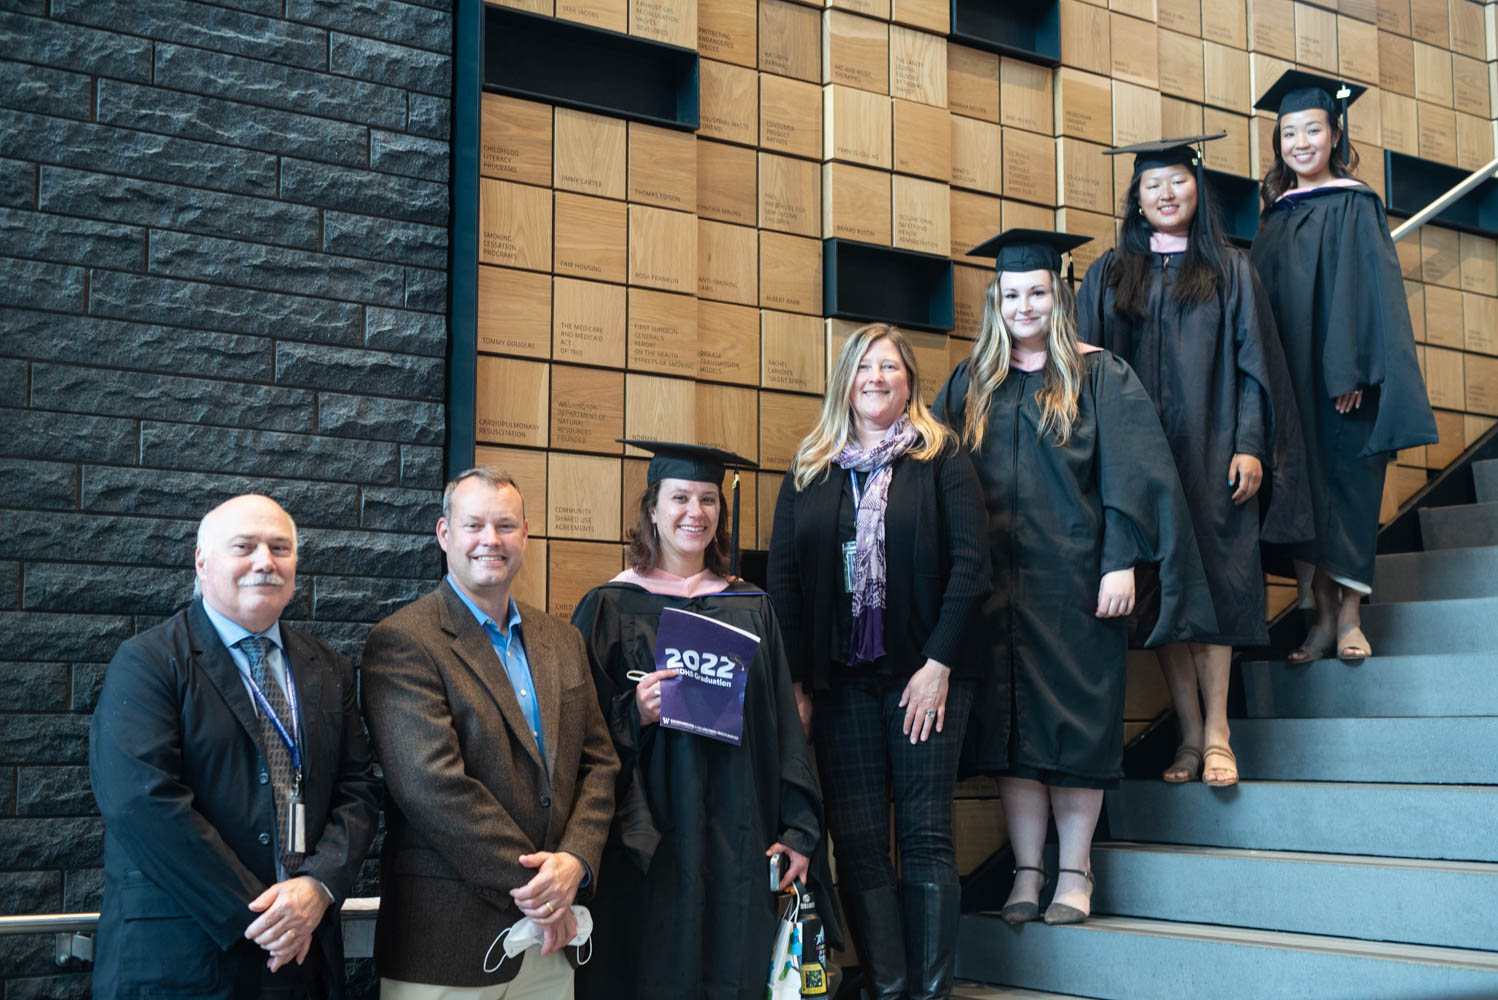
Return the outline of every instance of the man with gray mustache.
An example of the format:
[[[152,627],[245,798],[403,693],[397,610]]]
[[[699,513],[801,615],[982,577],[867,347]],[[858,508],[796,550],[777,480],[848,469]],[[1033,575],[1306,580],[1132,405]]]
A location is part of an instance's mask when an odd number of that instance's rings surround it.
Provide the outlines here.
[[[337,998],[343,987],[342,937],[337,917],[375,833],[381,792],[357,707],[354,672],[350,662],[322,642],[280,621],[296,587],[297,533],[291,517],[269,497],[245,494],[225,502],[203,517],[197,535],[195,599],[185,609],[122,644],[109,666],[90,730],[90,775],[105,827],[105,885],[93,980],[93,996],[174,996],[202,998]]]

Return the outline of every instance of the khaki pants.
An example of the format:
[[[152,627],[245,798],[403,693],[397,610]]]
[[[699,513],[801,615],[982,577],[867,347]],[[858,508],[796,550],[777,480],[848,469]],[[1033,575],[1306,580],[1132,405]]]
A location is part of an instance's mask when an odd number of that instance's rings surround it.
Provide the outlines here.
[[[511,961],[523,960],[519,973],[511,982],[487,987],[467,988],[414,983],[381,978],[380,1000],[573,1000],[573,970],[560,952],[542,957],[539,947],[533,947]]]

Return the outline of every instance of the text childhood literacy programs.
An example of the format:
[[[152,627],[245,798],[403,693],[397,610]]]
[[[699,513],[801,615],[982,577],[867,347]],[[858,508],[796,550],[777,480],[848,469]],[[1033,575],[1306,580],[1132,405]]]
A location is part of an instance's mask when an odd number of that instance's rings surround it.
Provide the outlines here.
[[[665,680],[661,686],[661,725],[737,745],[741,742],[744,709],[743,705],[748,666],[757,655],[760,639],[752,633],[703,615],[668,607],[662,612],[656,640],[655,661],[657,670],[679,670],[676,678]]]

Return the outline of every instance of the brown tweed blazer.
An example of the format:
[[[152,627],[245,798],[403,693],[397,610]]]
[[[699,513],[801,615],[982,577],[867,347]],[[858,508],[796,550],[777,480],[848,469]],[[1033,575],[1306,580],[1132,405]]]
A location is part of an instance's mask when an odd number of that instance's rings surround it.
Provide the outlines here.
[[[520,960],[508,959],[498,973],[483,973],[484,957],[496,935],[522,917],[508,893],[535,875],[516,859],[534,851],[568,851],[584,860],[597,880],[602,849],[612,817],[617,758],[596,697],[582,638],[575,628],[532,607],[520,604],[522,636],[537,692],[548,759],[543,762],[507,675],[482,628],[446,580],[435,590],[381,622],[369,633],[361,660],[362,688],[366,717],[386,779],[386,836],[381,853],[381,906],[376,929],[376,964],[381,977],[465,988],[510,981],[519,972]],[[504,953],[496,946],[490,966]]]

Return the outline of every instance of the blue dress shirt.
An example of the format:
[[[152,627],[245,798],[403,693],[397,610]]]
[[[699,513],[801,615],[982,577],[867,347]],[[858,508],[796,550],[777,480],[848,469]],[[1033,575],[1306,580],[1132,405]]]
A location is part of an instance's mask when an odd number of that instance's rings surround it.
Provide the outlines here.
[[[509,599],[507,633],[501,631],[495,621],[472,601],[448,573],[447,582],[484,630],[498,659],[505,669],[509,682],[529,725],[543,763],[546,756],[538,702],[521,631],[521,616],[514,598]]]

